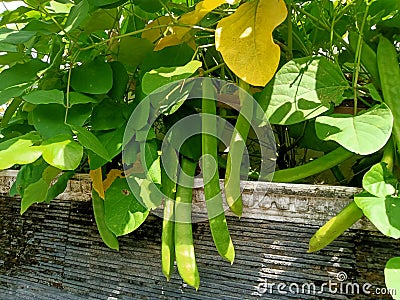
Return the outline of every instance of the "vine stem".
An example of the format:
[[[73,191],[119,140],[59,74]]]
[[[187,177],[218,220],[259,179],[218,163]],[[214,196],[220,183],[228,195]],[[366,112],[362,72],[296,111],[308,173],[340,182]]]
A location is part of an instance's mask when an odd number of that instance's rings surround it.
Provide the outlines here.
[[[288,44],[287,48],[288,48],[287,56],[287,60],[291,60],[293,57],[293,32],[292,25],[293,5],[291,0],[288,6],[288,15],[287,19],[288,33]]]
[[[212,72],[225,66],[225,63],[220,63],[222,64],[219,64],[209,69],[205,70],[202,74],[202,76],[204,76],[210,74]]]
[[[66,110],[64,119],[64,123],[67,124],[68,111],[70,107],[70,84],[71,80],[72,66],[72,62],[68,71],[67,87],[66,96]]]
[[[329,32],[331,31],[331,30],[330,26],[327,25],[317,18],[300,7],[295,5],[294,4],[294,9],[301,13],[320,26],[325,30]],[[343,37],[338,34],[334,31],[333,32],[333,33],[338,40],[343,44],[347,44],[343,41]]]
[[[357,86],[359,75],[361,60],[362,43],[363,39],[363,32],[365,24],[366,19],[368,15],[369,8],[371,3],[367,1],[367,6],[365,11],[364,14],[360,30],[359,28],[360,33],[358,39],[356,49],[353,76],[353,80],[352,84],[354,101],[354,113],[352,114],[356,115],[357,113],[358,100],[357,95]]]
[[[163,24],[165,25],[157,25],[149,28],[145,28],[120,35],[110,37],[109,39],[106,39],[99,42],[83,48],[80,48],[81,51],[84,51],[92,49],[100,45],[105,44],[111,42],[116,39],[119,39],[127,37],[141,33],[151,30],[168,27],[168,26],[187,27],[185,28],[197,29],[209,32],[215,33],[214,29],[207,28],[196,25],[179,24],[167,25]]]

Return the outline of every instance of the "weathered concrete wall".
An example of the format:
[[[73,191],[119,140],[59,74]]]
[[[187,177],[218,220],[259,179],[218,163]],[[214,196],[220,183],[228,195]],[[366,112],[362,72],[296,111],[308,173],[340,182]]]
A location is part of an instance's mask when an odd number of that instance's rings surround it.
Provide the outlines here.
[[[377,299],[378,295],[356,295],[346,292],[346,285],[356,283],[362,288],[364,283],[371,283],[370,291],[384,287],[383,268],[389,258],[399,255],[400,249],[398,242],[380,235],[365,219],[327,248],[315,254],[306,254],[309,239],[318,227],[348,203],[357,189],[336,187],[293,185],[267,184],[258,185],[254,199],[254,182],[243,182],[246,215],[240,220],[232,216],[227,218],[237,253],[235,263],[231,265],[220,258],[212,242],[207,222],[193,224],[196,252],[201,279],[198,293],[183,283],[176,271],[170,282],[166,282],[161,272],[160,257],[161,219],[153,215],[135,232],[120,239],[120,252],[113,251],[104,246],[98,234],[93,218],[90,201],[90,182],[86,176],[72,180],[66,193],[49,205],[45,204],[35,205],[22,218],[19,214],[19,200],[4,196],[0,198],[0,299],[174,299],[250,299],[254,298],[275,299]],[[15,174],[8,172],[0,176],[0,193],[6,193]],[[325,283],[323,294],[309,295],[307,285],[316,285],[316,294]],[[202,210],[201,189],[195,192],[197,210]],[[286,285],[286,294],[280,293],[277,288],[280,283]],[[295,292],[299,286],[300,292],[293,295],[287,290],[290,284]],[[330,282],[333,289],[337,287],[336,293],[330,293],[326,285]],[[338,273],[348,276],[342,283],[337,278]],[[302,284],[306,291],[301,292]]]

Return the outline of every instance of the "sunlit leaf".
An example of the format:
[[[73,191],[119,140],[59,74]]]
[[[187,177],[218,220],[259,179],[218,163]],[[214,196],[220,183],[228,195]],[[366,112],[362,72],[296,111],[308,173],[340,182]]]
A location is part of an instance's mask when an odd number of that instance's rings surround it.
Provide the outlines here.
[[[294,59],[285,64],[276,74],[274,78],[268,83],[259,97],[259,103],[266,112],[266,116],[269,122],[273,124],[289,125],[301,122],[305,120],[313,118],[329,110],[332,103],[339,104],[343,100],[342,93],[350,86],[344,77],[339,66],[323,57],[310,58],[312,57],[302,57],[304,58]]]
[[[169,83],[179,80],[185,79],[189,77],[201,67],[202,63],[195,60],[188,63],[184,66],[174,67],[162,67],[148,72],[143,76],[142,83],[142,88],[144,93],[149,94],[156,90],[156,89],[161,87]]]
[[[183,15],[179,18],[178,23],[186,26],[174,26],[174,23],[170,19],[167,36],[164,28],[160,28],[163,30],[161,35],[159,35],[159,31],[154,31],[147,37],[154,42],[154,41],[158,40],[156,44],[155,49],[157,51],[164,49],[165,47],[177,45],[185,42],[189,42],[193,37],[189,34],[192,29],[191,26],[195,25],[201,21],[207,14],[216,8],[225,3],[233,4],[239,1],[236,0],[205,0],[200,2],[196,5],[195,10],[187,13]],[[157,21],[153,22],[151,26],[154,26],[168,24],[168,18],[161,18]]]
[[[28,134],[11,139],[4,142],[0,143],[0,170],[8,169],[9,168],[16,164],[28,164],[33,162],[37,160],[42,154],[42,148],[39,146],[35,146],[41,139],[37,133],[28,133]]]
[[[146,25],[145,29],[147,30],[142,33],[142,38],[144,38],[148,40],[153,43],[157,42],[160,38],[164,37],[165,32],[170,24],[172,23],[172,18],[169,16],[161,16],[153,21]]]
[[[315,123],[317,136],[323,140],[331,140],[335,141],[350,151],[363,155],[369,155],[381,149],[387,142],[392,132],[393,122],[393,116],[386,104],[381,104],[364,113],[355,116],[349,115],[338,115],[322,116],[317,118]]]
[[[73,140],[71,136],[67,135],[58,135],[43,142],[41,146],[43,152],[42,155],[44,160],[49,164],[53,166],[62,170],[72,170],[76,169],[79,165],[81,161],[83,154],[83,147]]]
[[[70,12],[67,19],[64,30],[67,32],[70,32],[79,27],[86,19],[89,15],[89,4],[87,0],[82,0],[71,8]]]
[[[363,188],[368,192],[373,195],[379,197],[384,197],[392,195],[396,193],[396,187],[398,183],[396,179],[387,168],[385,162],[381,162],[371,167],[371,169],[364,175],[362,183]]]
[[[396,239],[400,238],[400,220],[398,217],[400,213],[400,202],[398,197],[389,196],[383,197],[376,197],[366,192],[363,192],[359,194],[354,196],[354,200],[359,208],[363,211],[364,215],[375,225],[375,227],[385,235]]]
[[[394,257],[389,260],[386,264],[384,272],[385,277],[385,281],[387,289],[391,291],[391,295],[395,300],[399,300],[400,298],[400,257]]]
[[[273,30],[286,19],[287,13],[287,9],[284,0],[257,0],[244,3],[231,15],[222,19],[218,24],[215,36],[216,45],[216,49],[221,52],[223,58],[228,67],[241,79],[252,85],[259,86],[265,86],[271,79],[277,70],[280,58],[280,49],[278,45],[274,43],[272,35]]]
[[[4,43],[15,44],[19,44],[24,43],[28,41],[33,38],[36,34],[36,32],[34,31],[30,31],[26,30],[22,31],[14,30],[7,28],[0,28],[0,42]]]

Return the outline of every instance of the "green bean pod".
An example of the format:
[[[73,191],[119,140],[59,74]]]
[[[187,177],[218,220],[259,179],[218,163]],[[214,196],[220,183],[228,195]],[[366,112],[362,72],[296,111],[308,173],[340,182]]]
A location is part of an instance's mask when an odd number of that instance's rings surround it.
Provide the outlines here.
[[[162,269],[163,273],[168,281],[170,278],[173,270],[175,258],[174,237],[174,209],[175,205],[174,201],[175,189],[175,183],[170,178],[166,179],[165,170],[162,174],[162,178],[163,192],[167,197],[164,202],[164,211],[162,233],[162,245],[161,249],[162,261]]]
[[[196,167],[196,163],[182,156],[181,167],[181,172],[183,172],[189,177],[185,178],[180,172],[179,176],[175,204],[175,229],[174,233],[175,247],[175,253],[178,271],[181,277],[186,283],[195,288],[198,289],[200,284],[200,279],[196,262],[193,240],[191,217],[192,189]]]
[[[317,231],[310,240],[309,244],[309,248],[308,252],[313,252],[321,250],[332,242],[345,231],[353,225],[357,221],[363,216],[362,210],[358,207],[354,201],[353,201],[348,205],[338,214],[321,227]]]
[[[92,191],[92,203],[94,215],[98,230],[101,237],[104,243],[110,248],[115,250],[119,250],[119,243],[117,238],[113,232],[109,230],[109,229],[106,225],[104,217],[104,201],[93,188]]]
[[[175,200],[176,182],[168,176],[164,168],[162,168],[162,172],[161,176],[162,180],[162,191],[165,195],[164,204],[163,226],[162,229],[162,242],[161,251],[162,271],[168,281],[171,276],[173,270],[175,258],[174,235],[174,231],[175,221],[174,223],[175,214],[174,210],[175,208]]]
[[[208,100],[207,98],[213,99],[213,85],[207,84],[207,79],[203,83],[202,118],[202,168],[204,184],[204,191],[208,215],[210,227],[215,246],[222,257],[232,263],[235,257],[235,250],[229,232],[224,212],[222,195],[219,182],[218,161],[218,155],[217,151],[218,143],[217,137],[216,105],[215,100]]]
[[[342,147],[338,147],[338,148],[312,161],[302,165],[292,168],[277,171],[274,173],[273,182],[293,182],[310,176],[315,175],[329,169],[341,163],[355,155],[355,154]]]
[[[249,101],[245,101],[244,91],[249,90],[249,85],[241,80],[238,86],[244,90],[239,90],[239,96],[241,107],[240,113],[237,119],[234,133],[231,139],[227,160],[226,171],[224,182],[226,200],[232,212],[241,217],[243,209],[242,206],[242,199],[240,189],[240,173],[241,163],[250,126],[248,119],[252,116],[254,107],[253,106],[253,102]]]
[[[397,56],[398,55],[394,45],[386,38],[382,36],[379,41],[377,52],[377,59],[383,97],[383,101],[388,105],[391,110],[394,117],[393,134],[398,150],[400,150],[400,107],[399,103],[400,91],[400,68]]]

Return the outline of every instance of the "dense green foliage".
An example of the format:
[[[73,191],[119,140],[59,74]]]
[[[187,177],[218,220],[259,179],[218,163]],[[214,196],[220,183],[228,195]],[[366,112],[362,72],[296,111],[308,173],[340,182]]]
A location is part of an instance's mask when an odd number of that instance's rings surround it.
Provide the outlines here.
[[[400,71],[399,63],[400,41],[400,2],[396,0],[311,1],[277,0],[226,1],[222,0],[102,0],[26,0],[24,6],[0,13],[0,103],[4,108],[0,124],[0,169],[20,168],[19,174],[10,194],[22,196],[21,214],[36,202],[49,202],[65,189],[68,180],[76,172],[90,172],[93,182],[93,201],[94,213],[101,237],[110,248],[118,249],[118,236],[130,233],[143,223],[150,211],[163,202],[155,188],[177,201],[165,201],[162,254],[163,273],[170,278],[175,255],[182,278],[197,289],[200,281],[196,265],[190,223],[173,223],[175,212],[190,214],[191,210],[179,204],[191,202],[191,189],[180,185],[182,178],[176,171],[171,182],[160,162],[161,140],[168,129],[181,118],[202,111],[221,116],[234,126],[252,153],[248,175],[259,180],[260,166],[259,146],[244,115],[254,108],[240,99],[240,115],[233,109],[207,101],[187,101],[183,91],[178,105],[167,108],[146,134],[144,130],[150,116],[151,106],[142,105],[135,116],[134,143],[123,145],[124,132],[131,114],[145,97],[168,83],[193,77],[212,77],[235,83],[255,97],[273,128],[277,146],[277,168],[274,181],[318,183],[317,174],[332,172],[330,183],[359,186],[365,188],[345,210],[319,230],[310,242],[310,252],[322,249],[364,214],[384,235],[400,238],[400,218],[398,192],[400,137]],[[194,137],[179,149],[179,158],[190,174],[194,172],[200,156],[206,154],[218,160],[220,177],[224,177],[228,204],[234,213],[241,216],[242,210],[239,186],[240,163],[245,149],[232,143],[228,153],[221,150],[216,139],[203,133],[202,138]],[[221,255],[232,262],[234,251],[223,213],[215,217],[211,207],[208,213],[214,240]],[[139,165],[148,168],[147,178],[135,178],[134,193],[118,170]],[[388,288],[399,288],[399,257],[388,262],[385,272]],[[220,193],[217,176],[205,173],[210,180],[205,190],[207,200]],[[134,155],[123,162],[121,152],[125,145]],[[209,132],[216,131],[215,124],[206,121]],[[5,8],[11,1],[2,1]],[[212,93],[212,87],[203,94]],[[209,162],[202,160],[203,168]]]

